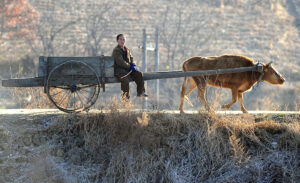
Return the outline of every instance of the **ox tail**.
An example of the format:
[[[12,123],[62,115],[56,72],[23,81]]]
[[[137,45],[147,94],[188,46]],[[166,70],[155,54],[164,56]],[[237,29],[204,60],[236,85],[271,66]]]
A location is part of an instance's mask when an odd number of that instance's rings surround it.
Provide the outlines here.
[[[182,70],[185,72],[186,71],[185,62],[182,64]]]
[[[189,105],[193,107],[193,105],[191,101],[190,100],[186,94],[185,97],[185,98]]]

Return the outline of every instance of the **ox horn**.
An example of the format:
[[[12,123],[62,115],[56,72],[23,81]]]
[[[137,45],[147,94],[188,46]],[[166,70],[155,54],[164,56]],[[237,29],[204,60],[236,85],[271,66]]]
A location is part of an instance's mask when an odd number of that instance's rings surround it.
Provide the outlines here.
[[[272,61],[267,64],[266,65],[268,68],[272,63]]]

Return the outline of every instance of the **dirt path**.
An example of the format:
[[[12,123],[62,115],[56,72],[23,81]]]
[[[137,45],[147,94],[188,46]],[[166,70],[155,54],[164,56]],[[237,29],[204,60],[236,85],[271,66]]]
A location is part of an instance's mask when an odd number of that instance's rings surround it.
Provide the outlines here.
[[[0,179],[0,183],[15,182],[52,182],[53,178],[40,180],[40,177],[44,178],[49,176],[42,175],[46,173],[47,166],[54,166],[49,163],[55,159],[49,159],[49,144],[47,144],[45,135],[41,133],[42,130],[52,118],[60,114],[59,112],[45,111],[41,112],[37,111],[21,110],[0,110]],[[42,166],[41,162],[46,163]]]

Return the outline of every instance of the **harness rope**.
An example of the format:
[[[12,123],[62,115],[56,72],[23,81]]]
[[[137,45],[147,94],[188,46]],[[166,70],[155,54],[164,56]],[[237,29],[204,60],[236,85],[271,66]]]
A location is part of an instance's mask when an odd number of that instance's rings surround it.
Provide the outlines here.
[[[132,70],[130,70],[127,74],[119,78],[122,79],[128,76],[132,73]]]
[[[264,74],[265,74],[263,69],[257,71],[261,74],[260,75],[256,84],[256,85],[253,86],[253,89],[257,88],[259,85],[263,80],[262,77],[263,79]],[[262,65],[262,64],[258,62],[256,65],[258,65],[256,66]],[[252,72],[253,74],[253,71]]]

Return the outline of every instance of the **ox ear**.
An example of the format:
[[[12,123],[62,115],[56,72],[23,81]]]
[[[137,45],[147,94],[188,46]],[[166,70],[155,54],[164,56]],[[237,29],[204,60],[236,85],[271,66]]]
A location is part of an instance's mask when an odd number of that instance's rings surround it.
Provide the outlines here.
[[[267,67],[271,66],[272,62],[273,61],[269,62],[270,63],[266,64],[266,68]]]

